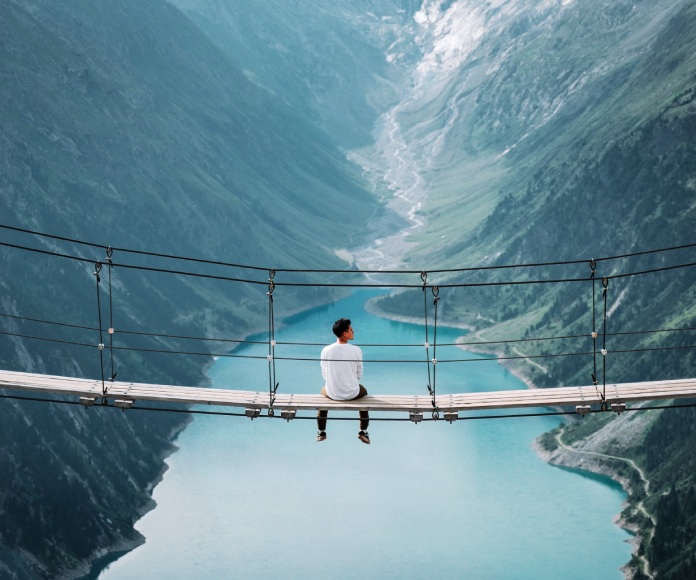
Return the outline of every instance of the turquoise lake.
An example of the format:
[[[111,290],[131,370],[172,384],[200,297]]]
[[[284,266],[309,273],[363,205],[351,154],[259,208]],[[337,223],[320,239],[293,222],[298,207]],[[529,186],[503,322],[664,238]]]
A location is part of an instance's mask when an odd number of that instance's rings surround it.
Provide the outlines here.
[[[629,535],[613,523],[626,494],[611,481],[548,466],[531,448],[535,437],[559,424],[558,417],[543,417],[422,422],[373,421],[370,426],[371,446],[357,440],[357,414],[334,414],[329,417],[327,441],[315,443],[316,421],[197,415],[176,441],[180,449],[168,459],[169,470],[152,494],[158,506],[139,521],[136,527],[146,538],[146,543],[116,561],[99,576],[104,579],[163,578],[534,578],[623,578],[619,568],[630,560]],[[368,314],[363,305],[374,292],[358,292],[343,300],[293,318],[285,327],[276,328],[276,341],[325,344],[334,341],[330,326],[337,317],[350,317],[365,358],[363,383],[372,394],[427,394],[428,372],[425,361],[424,326],[390,321]],[[526,385],[494,361],[437,364],[436,385],[438,393],[484,390],[524,389]],[[246,345],[234,354],[259,355],[261,359],[221,358],[208,370],[214,387],[268,392],[269,378],[266,345]],[[275,361],[279,392],[318,392],[323,383],[318,361]],[[318,358],[322,346],[276,346],[276,357]],[[456,347],[437,346],[438,360],[477,357]],[[437,344],[454,343],[463,331],[439,327]],[[369,361],[405,359],[420,363],[382,363]],[[413,344],[421,347],[379,347],[372,344]],[[331,416],[356,418],[331,422]]]

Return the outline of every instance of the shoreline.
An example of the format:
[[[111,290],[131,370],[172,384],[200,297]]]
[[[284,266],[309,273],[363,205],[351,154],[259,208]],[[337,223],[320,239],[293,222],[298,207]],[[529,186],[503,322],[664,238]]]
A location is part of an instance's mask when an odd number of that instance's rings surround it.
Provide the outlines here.
[[[378,304],[380,297],[375,297],[368,300],[365,304],[365,308],[368,313],[373,315],[397,322],[423,325],[423,319],[418,317],[412,317],[388,313],[381,309]],[[526,385],[528,389],[538,389],[529,375],[522,369],[520,364],[515,364],[516,361],[500,360],[497,362]],[[458,348],[468,352],[480,354],[493,354],[499,357],[503,352],[492,348],[472,348],[473,345],[458,344]],[[462,323],[440,322],[437,324],[443,327],[459,329],[475,335],[478,329],[471,325]],[[459,340],[464,338],[465,334]]]
[[[604,462],[584,458],[582,451],[569,451],[559,447],[552,451],[545,449],[539,440],[543,434],[532,441],[532,448],[539,458],[546,463],[555,467],[575,470],[609,478],[623,490],[627,497],[612,522],[617,526],[633,536],[627,541],[632,547],[632,557],[638,557],[638,550],[645,532],[638,526],[628,521],[623,514],[624,510],[631,505],[630,501],[634,494],[629,481]],[[414,324],[423,324],[422,319],[389,313],[378,307],[379,296],[367,301],[365,307],[368,313],[393,321]],[[539,388],[524,369],[524,363],[519,361],[498,360],[498,363],[526,385],[529,390]],[[470,348],[474,345],[457,345],[463,350],[474,353],[494,354],[497,358],[505,354],[497,348]],[[626,578],[630,580],[641,572],[630,561],[620,568]],[[464,324],[441,323],[445,327],[462,329],[468,333],[477,334],[477,329],[470,325]],[[569,419],[562,418],[562,423],[558,428],[560,438],[563,434]]]
[[[136,517],[132,528],[135,534],[134,538],[129,540],[125,538],[109,547],[103,548],[85,560],[84,564],[73,570],[78,580],[96,580],[108,567],[119,559],[146,543],[148,539],[135,529],[137,522],[158,506],[153,497],[154,490],[162,480],[169,467],[167,460],[179,449],[175,441],[193,421],[193,415],[189,414],[178,429],[174,429],[170,434],[170,448],[162,453],[163,466],[160,472],[148,485],[146,492],[149,496],[149,500],[136,511]],[[201,365],[201,379],[197,386],[209,387],[211,382],[206,374],[219,357],[212,356]],[[327,301],[304,308],[299,306],[290,310],[285,319],[300,315],[305,311],[332,303]],[[266,328],[248,329],[240,340],[247,340],[252,336],[264,332]],[[228,352],[233,353],[242,344],[235,344]],[[286,322],[280,322],[276,329],[281,328]]]
[[[647,532],[634,522],[629,521],[628,516],[623,514],[629,506],[634,512],[637,508],[630,500],[635,497],[635,492],[629,479],[620,475],[617,470],[613,468],[608,464],[607,460],[622,461],[627,459],[616,456],[606,457],[602,461],[595,452],[563,448],[560,444],[555,450],[545,449],[539,438],[533,441],[532,447],[542,461],[555,467],[606,477],[619,486],[627,496],[621,505],[621,511],[616,514],[613,519],[614,524],[632,536],[624,541],[632,546],[632,559],[620,568],[625,578],[629,580],[644,572],[639,565],[633,563],[633,559],[645,559],[637,553]],[[556,439],[561,438],[565,430],[562,425],[556,435]]]
[[[148,513],[157,507],[157,503],[153,497],[154,490],[163,479],[165,474],[170,468],[167,459],[177,452],[179,448],[175,443],[177,439],[194,419],[190,414],[182,423],[171,431],[168,437],[170,441],[169,448],[162,452],[161,457],[163,463],[162,468],[153,480],[149,482],[145,492],[149,497],[147,501],[135,511],[136,518],[133,523],[132,529],[135,536],[131,539],[123,538],[111,546],[100,549],[86,561],[84,565],[74,570],[77,580],[97,580],[102,573],[112,564],[122,557],[146,543],[146,537],[135,528],[135,524]]]

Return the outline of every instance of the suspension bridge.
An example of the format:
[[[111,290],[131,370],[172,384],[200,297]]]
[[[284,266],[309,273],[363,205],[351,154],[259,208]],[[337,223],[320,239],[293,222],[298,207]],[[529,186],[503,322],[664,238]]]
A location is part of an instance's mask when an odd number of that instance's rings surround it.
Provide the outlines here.
[[[6,371],[0,371],[0,388],[36,393],[48,393],[76,397],[84,406],[91,406],[100,401],[110,402],[114,406],[125,410],[140,402],[156,402],[243,408],[246,416],[254,419],[262,413],[277,412],[282,419],[293,420],[298,411],[323,410],[396,412],[408,415],[410,421],[419,422],[436,407],[444,420],[451,422],[460,419],[460,412],[529,408],[575,407],[575,412],[584,415],[594,410],[609,410],[619,413],[626,411],[628,403],[696,397],[696,379],[642,382],[606,385],[605,391],[593,385],[585,386],[504,391],[475,392],[440,395],[434,399],[430,396],[406,395],[370,395],[354,401],[334,401],[317,394],[277,394],[272,404],[267,392],[215,389],[113,381],[109,382],[107,391],[103,393],[101,380],[95,380]]]
[[[611,411],[618,413],[631,410],[627,405],[639,402],[696,398],[696,378],[623,383],[611,383],[606,380],[607,337],[630,333],[607,333],[607,294],[610,280],[696,266],[693,261],[597,278],[597,264],[603,261],[696,247],[696,244],[598,259],[521,265],[425,271],[403,271],[279,270],[114,248],[7,226],[0,228],[102,249],[106,253],[103,261],[41,248],[0,241],[0,245],[15,251],[32,252],[94,265],[98,327],[88,327],[54,321],[40,320],[15,314],[0,313],[0,318],[37,322],[98,333],[98,344],[80,343],[5,331],[0,334],[96,348],[99,353],[101,377],[97,379],[81,378],[0,370],[0,389],[21,393],[34,400],[40,395],[62,395],[62,400],[86,406],[103,405],[123,409],[138,409],[149,403],[235,409],[240,412],[218,413],[246,416],[253,419],[262,416],[286,419],[304,418],[297,413],[320,410],[393,412],[402,420],[418,421],[443,419],[449,422],[470,418],[470,412],[549,408],[562,408],[557,414]],[[263,343],[267,348],[269,391],[256,391],[115,381],[114,352],[113,337],[122,332],[113,327],[112,270],[116,265],[120,267],[162,272],[176,275],[219,279],[265,286],[268,303],[268,338]],[[276,348],[280,343],[275,339],[274,294],[276,286],[335,286],[401,288],[420,288],[423,292],[424,357],[420,361],[427,369],[427,389],[422,395],[387,395],[373,394],[354,401],[330,400],[318,393],[308,394],[283,393],[275,370],[275,361],[284,357],[276,357]],[[441,288],[527,284],[571,283],[592,283],[592,328],[587,337],[592,339],[593,349],[586,353],[567,353],[571,355],[585,354],[593,358],[592,384],[539,389],[437,393],[437,363],[462,361],[437,359],[437,324]],[[497,269],[582,264],[589,263],[590,275],[582,278],[532,279],[508,281],[451,282],[430,283],[427,276]],[[115,262],[114,251],[263,271],[269,273],[266,280],[232,277]],[[347,273],[351,275],[420,275],[420,284],[409,284],[352,282],[336,283],[277,282],[275,275],[280,272]],[[102,299],[103,268],[108,270],[108,328],[104,322]],[[696,330],[692,328],[672,328],[645,332],[666,332]],[[173,352],[177,354],[198,354],[212,356],[209,352]],[[143,333],[139,334],[172,338],[192,338]],[[634,352],[656,350],[652,348],[630,349]],[[106,367],[108,354],[111,361],[111,374]],[[598,309],[596,292],[597,286],[601,292]],[[534,355],[502,358],[535,358]],[[200,340],[220,341],[219,337]],[[595,324],[599,310],[600,325]],[[499,343],[517,342],[508,339]]]

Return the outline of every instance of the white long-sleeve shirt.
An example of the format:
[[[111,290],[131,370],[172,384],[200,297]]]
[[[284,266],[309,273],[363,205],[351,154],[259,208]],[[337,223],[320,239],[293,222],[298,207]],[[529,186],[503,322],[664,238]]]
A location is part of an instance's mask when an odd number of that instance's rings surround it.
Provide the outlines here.
[[[337,400],[349,400],[354,398],[360,393],[359,382],[363,374],[362,353],[360,348],[349,343],[335,342],[323,348],[321,355],[321,367],[328,397]]]

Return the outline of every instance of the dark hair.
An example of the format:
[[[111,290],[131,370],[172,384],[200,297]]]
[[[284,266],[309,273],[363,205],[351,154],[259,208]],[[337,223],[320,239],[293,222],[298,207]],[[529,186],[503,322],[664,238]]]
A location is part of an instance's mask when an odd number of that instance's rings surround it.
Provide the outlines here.
[[[351,319],[342,318],[337,320],[333,325],[332,331],[336,336],[340,338],[343,334],[351,325]]]

